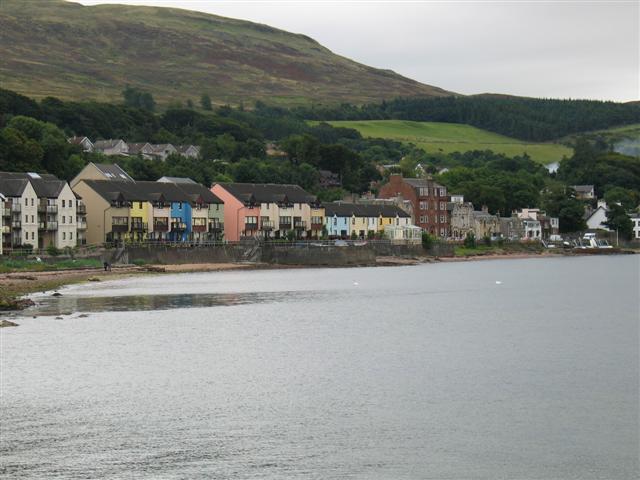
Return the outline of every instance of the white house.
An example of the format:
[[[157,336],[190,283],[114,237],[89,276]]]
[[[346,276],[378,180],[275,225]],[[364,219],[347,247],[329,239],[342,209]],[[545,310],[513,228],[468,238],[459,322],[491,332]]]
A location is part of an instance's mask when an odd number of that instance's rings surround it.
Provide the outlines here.
[[[589,230],[603,230],[607,231],[611,230],[604,224],[607,222],[607,214],[608,208],[606,202],[602,200],[598,200],[598,204],[596,209],[592,211],[586,219],[586,223]]]
[[[632,238],[635,240],[640,240],[640,213],[635,213],[630,215],[630,218],[632,222],[633,226],[633,233]]]
[[[165,161],[169,155],[178,153],[176,149],[173,145],[169,144],[151,144],[152,151],[151,155],[158,160]]]

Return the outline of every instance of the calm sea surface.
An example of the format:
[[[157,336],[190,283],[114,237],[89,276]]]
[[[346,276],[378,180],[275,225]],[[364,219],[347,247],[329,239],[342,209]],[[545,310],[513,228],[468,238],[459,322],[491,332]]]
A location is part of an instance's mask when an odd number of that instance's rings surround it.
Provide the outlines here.
[[[43,295],[36,310],[14,320],[21,326],[1,329],[0,477],[9,478],[129,478],[484,479],[639,479],[639,256],[617,256],[470,262],[392,268],[322,269],[205,273],[140,278],[70,287],[58,298]]]

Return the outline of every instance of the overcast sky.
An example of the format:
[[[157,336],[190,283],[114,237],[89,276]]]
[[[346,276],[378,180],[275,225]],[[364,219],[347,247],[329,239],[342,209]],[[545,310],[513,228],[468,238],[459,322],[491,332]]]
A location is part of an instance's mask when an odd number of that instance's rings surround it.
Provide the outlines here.
[[[472,1],[341,1],[319,0],[312,1],[176,0],[81,0],[82,4],[119,3],[178,7],[263,23],[292,32],[308,35],[336,53],[368,65],[389,69],[422,82],[465,94],[491,92],[540,97],[605,99],[623,101],[640,100],[640,0],[611,1]]]

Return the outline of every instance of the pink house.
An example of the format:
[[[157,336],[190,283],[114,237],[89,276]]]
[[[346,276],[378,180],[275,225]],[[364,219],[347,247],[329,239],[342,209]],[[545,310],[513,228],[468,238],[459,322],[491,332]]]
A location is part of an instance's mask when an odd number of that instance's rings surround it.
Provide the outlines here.
[[[258,232],[258,222],[260,215],[260,203],[255,200],[252,195],[246,195],[240,196],[233,194],[227,189],[227,185],[222,183],[217,183],[212,186],[211,191],[224,202],[224,238],[229,241],[237,241],[244,236],[255,236]]]

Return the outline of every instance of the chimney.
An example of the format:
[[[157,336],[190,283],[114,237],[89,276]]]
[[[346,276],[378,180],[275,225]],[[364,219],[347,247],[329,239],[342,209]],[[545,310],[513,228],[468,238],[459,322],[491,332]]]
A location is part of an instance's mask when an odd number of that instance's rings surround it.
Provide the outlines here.
[[[486,205],[482,205],[481,209],[483,213],[488,213],[488,206]]]

